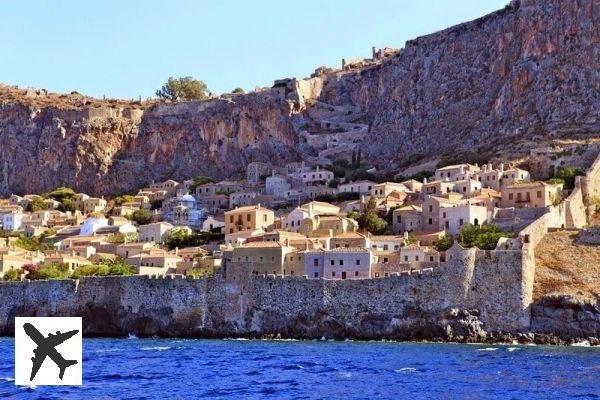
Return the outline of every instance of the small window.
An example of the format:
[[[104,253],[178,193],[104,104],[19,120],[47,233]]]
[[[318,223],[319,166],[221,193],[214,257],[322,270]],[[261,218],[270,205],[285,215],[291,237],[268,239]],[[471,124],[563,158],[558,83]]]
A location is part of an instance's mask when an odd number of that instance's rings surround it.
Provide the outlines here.
[[[356,265],[359,266],[361,265],[360,260],[361,259],[357,259],[356,261]]]
[[[313,265],[316,266],[318,266],[319,265],[318,260],[319,259],[314,259],[313,261]]]
[[[339,265],[342,266],[344,265],[343,259],[342,261],[340,258],[339,263]]]
[[[355,271],[355,277],[358,277],[359,275],[359,271]]]
[[[314,278],[318,278],[319,276],[318,272],[314,272]]]
[[[331,260],[330,263],[333,267],[335,265],[335,261],[333,260]]]
[[[332,271],[332,277],[335,277],[336,275],[335,271]]]

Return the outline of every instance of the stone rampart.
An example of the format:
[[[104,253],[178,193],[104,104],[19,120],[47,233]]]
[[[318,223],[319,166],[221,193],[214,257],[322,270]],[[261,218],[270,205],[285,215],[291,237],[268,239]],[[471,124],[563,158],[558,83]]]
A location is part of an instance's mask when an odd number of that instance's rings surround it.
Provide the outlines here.
[[[527,296],[521,283],[525,274],[520,267],[521,251],[502,251],[480,252],[471,249],[457,252],[451,260],[441,264],[439,268],[429,268],[386,278],[358,280],[329,280],[298,277],[253,276],[228,270],[226,275],[197,279],[178,277],[159,278],[142,276],[95,278],[83,278],[78,281],[69,280],[5,283],[0,284],[0,332],[6,335],[13,334],[15,316],[83,316],[85,334],[94,336],[135,334],[143,335],[206,337],[248,336],[253,337],[280,335],[286,337],[311,338],[330,337],[415,339],[447,339],[469,325],[471,330],[460,335],[473,334],[480,326],[489,331],[519,332],[529,329],[529,316]],[[466,316],[470,318],[467,322],[455,320]],[[472,315],[480,315],[479,321]]]

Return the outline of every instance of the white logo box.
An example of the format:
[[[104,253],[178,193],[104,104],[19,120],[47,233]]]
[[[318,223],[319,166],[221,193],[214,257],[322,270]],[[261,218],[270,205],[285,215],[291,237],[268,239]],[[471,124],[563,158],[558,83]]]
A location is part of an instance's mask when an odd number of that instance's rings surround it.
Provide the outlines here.
[[[82,321],[81,317],[15,317],[15,384],[31,386],[48,385],[82,385]],[[39,368],[32,379],[30,379],[36,366]]]

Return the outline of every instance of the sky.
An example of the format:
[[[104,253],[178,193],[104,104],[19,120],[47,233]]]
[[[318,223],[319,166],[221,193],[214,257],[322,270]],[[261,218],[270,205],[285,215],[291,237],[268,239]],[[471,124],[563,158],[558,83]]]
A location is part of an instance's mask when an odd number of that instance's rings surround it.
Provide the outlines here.
[[[97,1],[75,0],[0,0],[0,55],[0,82],[25,87],[43,88],[55,92],[75,91],[96,97],[141,98],[151,97],[169,77],[190,76],[205,81],[211,91],[218,94],[241,87],[248,91],[258,86],[271,86],[274,80],[289,77],[308,77],[318,65],[340,67],[342,58],[371,57],[371,47],[403,47],[406,41],[489,13],[505,6],[509,0],[305,0],[300,2],[280,0],[214,0],[210,1],[174,0],[107,0]]]

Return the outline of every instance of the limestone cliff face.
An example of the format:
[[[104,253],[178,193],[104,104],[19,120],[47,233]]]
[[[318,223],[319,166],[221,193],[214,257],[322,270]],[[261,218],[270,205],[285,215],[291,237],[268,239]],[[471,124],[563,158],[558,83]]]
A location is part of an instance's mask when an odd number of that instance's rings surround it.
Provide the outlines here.
[[[133,190],[153,180],[168,178],[183,179],[202,173],[222,178],[238,176],[248,162],[269,160],[278,164],[302,158],[321,163],[329,158],[346,155],[360,145],[377,166],[392,169],[412,154],[436,155],[470,150],[489,157],[499,152],[528,151],[531,142],[557,137],[594,136],[600,131],[600,3],[596,0],[514,0],[504,9],[474,21],[410,41],[396,55],[345,70],[324,70],[316,77],[256,93],[198,103],[138,105],[76,98],[64,106],[70,95],[59,96],[58,106],[51,101],[31,100],[28,94],[8,97],[0,89],[0,191],[4,194],[15,191],[38,192],[63,183],[98,195]]]
[[[384,61],[381,65],[344,74],[325,85],[321,97],[331,104],[353,103],[367,110],[372,120],[371,135],[366,143],[375,159],[382,155],[396,160],[413,153],[429,153],[459,148],[488,148],[521,140],[534,134],[544,136],[563,133],[586,133],[600,131],[600,123],[597,112],[600,101],[600,3],[596,0],[569,1],[555,0],[516,0],[502,10],[477,20],[410,41],[397,57]]]
[[[293,128],[289,119],[290,107],[288,102],[269,95],[253,94],[229,100],[219,100],[173,104],[157,104],[145,109],[103,105],[96,107],[83,107],[67,110],[49,106],[15,103],[0,105],[0,192],[39,192],[64,184],[95,194],[110,194],[134,190],[151,181],[170,178],[185,179],[201,173],[219,177],[229,177],[242,172],[245,164],[252,160],[289,159],[295,157]]]

